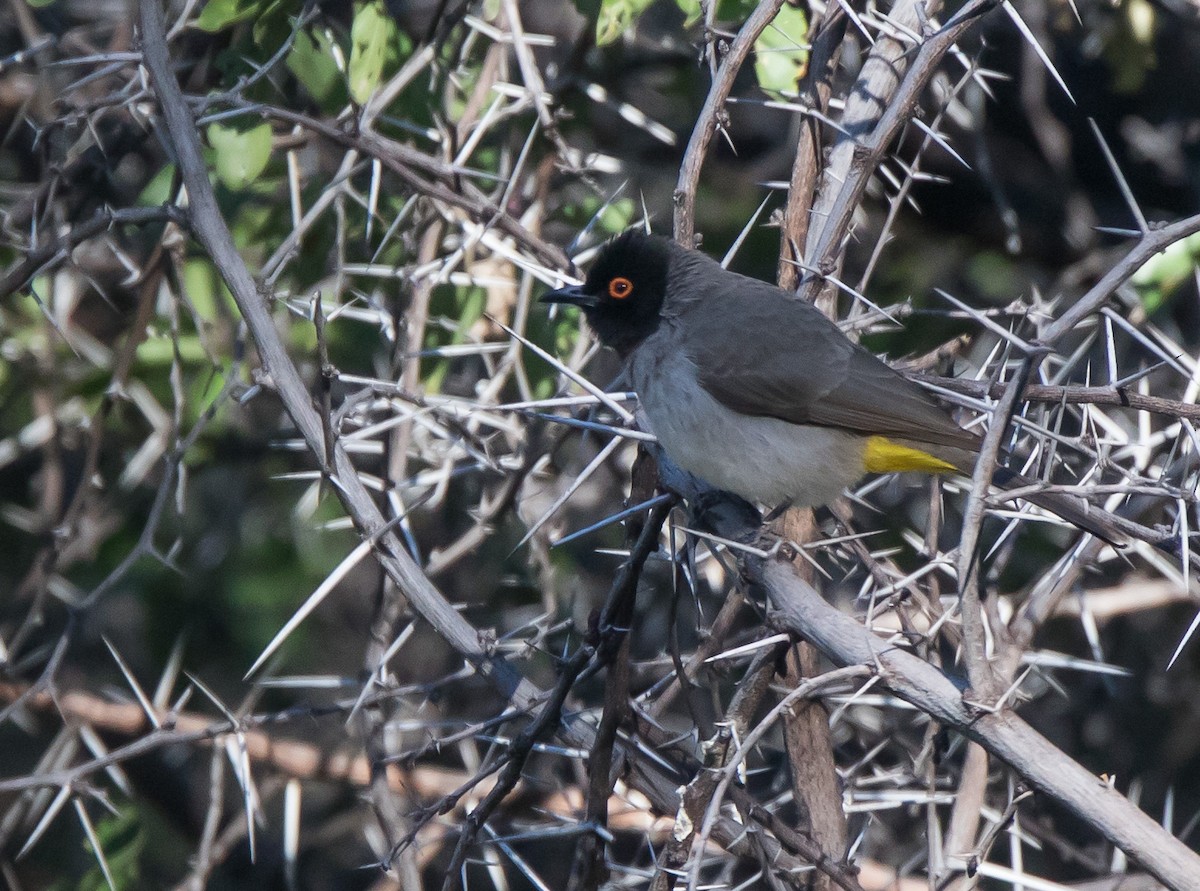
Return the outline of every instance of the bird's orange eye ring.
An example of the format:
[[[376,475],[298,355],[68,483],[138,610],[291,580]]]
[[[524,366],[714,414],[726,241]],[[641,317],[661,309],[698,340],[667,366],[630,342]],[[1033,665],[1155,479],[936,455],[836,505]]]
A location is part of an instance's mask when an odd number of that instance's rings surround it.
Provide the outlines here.
[[[631,295],[633,291],[633,284],[628,278],[622,277],[615,277],[609,282],[608,289],[608,293],[610,297],[617,300],[621,300],[625,299]]]

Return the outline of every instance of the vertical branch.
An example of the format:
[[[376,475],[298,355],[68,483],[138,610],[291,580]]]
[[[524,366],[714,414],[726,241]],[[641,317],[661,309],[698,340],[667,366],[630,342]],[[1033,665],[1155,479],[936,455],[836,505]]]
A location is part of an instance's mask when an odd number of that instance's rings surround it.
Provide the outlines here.
[[[625,632],[610,663],[606,679],[604,704],[593,745],[587,763],[588,776],[586,830],[576,851],[576,859],[571,888],[581,891],[595,891],[603,886],[609,877],[604,834],[608,823],[608,809],[616,775],[615,770],[617,733],[629,713],[629,688],[631,635]]]
[[[608,664],[603,709],[587,764],[589,778],[586,817],[588,831],[583,837],[577,850],[572,887],[581,891],[592,891],[601,887],[608,878],[604,833],[607,827],[608,803],[614,788],[617,732],[629,715],[630,649],[632,636],[628,630],[632,624],[635,590],[632,586],[616,604],[609,621],[621,636],[620,643]],[[656,462],[645,449],[640,449],[634,464],[629,502],[636,505],[652,498],[658,484]],[[648,543],[638,544],[651,526],[656,540],[668,511],[663,511],[660,518],[652,517],[645,522],[636,517],[631,520],[626,531],[626,543],[632,553],[649,547]]]
[[[826,7],[826,15],[815,30],[806,74],[800,85],[799,100],[810,110],[801,116],[799,139],[791,173],[783,219],[777,277],[779,285],[786,290],[794,290],[800,278],[799,264],[803,259],[800,247],[805,244],[810,226],[810,215],[820,167],[822,125],[820,118],[827,114],[832,93],[832,83],[845,34],[847,17],[841,4]]]
[[[402,333],[396,338],[393,369],[399,368],[400,385],[406,393],[419,393],[421,354],[427,329],[430,297],[434,284],[432,276],[426,275],[412,284],[412,299],[406,308],[403,324],[396,323]],[[390,483],[397,486],[407,477],[408,455],[413,421],[410,416],[402,422],[388,439],[388,470]],[[434,217],[429,223],[418,244],[417,267],[424,268],[434,260],[443,235],[444,225],[440,217]]]
[[[253,339],[262,363],[291,418],[314,456],[324,455],[324,431],[303,380],[286,350],[267,307],[234,244],[230,232],[218,208],[200,148],[199,139],[188,105],[171,70],[159,0],[141,0],[139,7],[143,59],[154,84],[164,120],[189,197],[193,231],[225,281]],[[473,626],[460,615],[418,569],[392,531],[383,532],[374,553],[400,591],[458,652],[508,695],[529,703],[536,695],[536,689],[486,649]],[[331,472],[339,498],[361,532],[371,536],[388,525],[360,478],[341,441],[335,443]]]
[[[875,165],[867,163],[860,142],[874,130],[897,93],[908,66],[910,41],[880,31],[866,59],[853,90],[849,92],[836,136],[812,206],[813,219],[820,222],[808,232],[805,254],[810,264],[816,264],[821,275],[837,275],[844,259],[839,237],[834,241],[836,231],[830,218],[839,198],[850,188],[852,168],[868,168],[873,175]],[[887,17],[895,32],[906,35],[919,34],[926,12],[923,0],[902,0],[890,8]],[[810,288],[805,295],[809,300],[816,296]]]
[[[724,107],[738,72],[748,57],[756,41],[781,8],[783,0],[763,0],[747,20],[726,53],[711,86],[686,149],[673,198],[675,206],[673,229],[675,241],[691,249],[695,245],[695,200],[700,175],[710,142],[725,117]]]
[[[942,852],[942,863],[947,864],[952,860],[962,860],[975,846],[982,809],[984,805],[988,779],[988,755],[986,750],[976,742],[970,740],[967,744],[962,771],[950,816]]]
[[[985,513],[985,499],[998,463],[1002,442],[1024,387],[1041,356],[1035,353],[1027,357],[994,410],[990,426],[981,446],[972,478],[972,484],[965,511],[957,564],[965,665],[972,688],[971,694],[975,701],[991,705],[996,699],[1006,683],[992,657],[1002,655],[1007,638],[1004,628],[985,628],[987,620],[981,597],[978,545]],[[989,635],[994,643],[994,649],[988,646]]]
[[[803,280],[801,296],[812,302],[825,287],[823,276],[835,274],[842,264],[843,243],[862,196],[890,144],[909,119],[922,91],[960,35],[983,13],[998,5],[996,0],[971,0],[945,25],[923,40],[923,24],[929,16],[919,0],[907,0],[894,6],[888,18],[898,31],[917,36],[909,43],[887,35],[880,36],[848,100],[840,125],[843,133],[835,144],[820,183],[811,218],[817,224],[809,229],[805,252],[806,264],[816,271]],[[912,42],[920,46],[908,65]]]
[[[822,703],[815,699],[801,699],[783,712],[781,717],[795,803],[824,856],[834,861],[841,861],[846,851],[846,822],[834,755],[828,713]],[[810,643],[802,641],[787,649],[784,676],[788,689],[795,690],[819,675],[818,652]],[[784,539],[799,545],[815,539],[816,528],[812,510],[792,510],[786,511],[780,524]],[[810,584],[815,580],[812,564],[801,555],[791,561],[797,575]],[[814,891],[827,891],[834,886],[828,875],[815,879]]]

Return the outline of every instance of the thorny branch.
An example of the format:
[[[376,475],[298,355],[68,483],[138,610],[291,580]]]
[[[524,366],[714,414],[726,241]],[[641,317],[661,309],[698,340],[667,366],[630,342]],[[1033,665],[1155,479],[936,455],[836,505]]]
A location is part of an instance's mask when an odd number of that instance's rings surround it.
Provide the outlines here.
[[[739,112],[761,102],[748,63],[783,4],[765,1],[727,31],[716,3],[702,3],[704,71],[695,83],[698,117],[656,106],[690,142],[657,199],[622,142],[666,131],[642,72],[669,63],[681,78],[695,58],[631,25],[615,48],[595,47],[594,21],[569,35],[522,3],[447,5],[367,101],[333,110],[307,79],[302,102],[289,89],[299,51],[337,49],[346,80],[359,73],[343,23],[315,8],[289,20],[242,74],[226,74],[188,5],[167,34],[156,0],[140,2],[140,51],[127,34],[43,37],[44,21],[15,3],[23,50],[0,61],[0,112],[42,117],[21,164],[40,172],[4,209],[3,350],[35,410],[0,441],[0,471],[35,478],[33,507],[4,503],[0,517],[33,542],[14,601],[0,616],[1,719],[20,730],[54,724],[56,739],[1,782],[0,873],[15,877],[14,855],[51,844],[48,827],[73,809],[103,874],[112,866],[94,824],[110,797],[139,811],[155,794],[125,771],[179,750],[203,756],[192,865],[173,879],[189,889],[215,880],[235,850],[279,845],[285,882],[346,825],[361,863],[379,862],[402,887],[480,885],[683,887],[958,888],[970,873],[1014,886],[1047,887],[1021,853],[1041,844],[1039,869],[1064,863],[1108,883],[1146,880],[1121,873],[1122,856],[1177,889],[1200,869],[1169,795],[1162,824],[1034,730],[1050,690],[1076,709],[1091,682],[1130,698],[1108,637],[1195,599],[1199,366],[1194,331],[1127,298],[1130,279],[1200,229],[1198,216],[1151,227],[1116,170],[1138,232],[1122,257],[1096,247],[1042,300],[1034,276],[1000,309],[855,306],[844,324],[856,332],[933,317],[971,330],[927,355],[926,369],[953,357],[961,377],[918,376],[970,425],[992,424],[968,500],[871,479],[796,541],[760,540],[752,508],[704,525],[714,501],[679,481],[694,512],[668,536],[659,532],[676,498],[637,488],[623,505],[635,407],[578,384],[616,374],[571,323],[538,315],[537,288],[576,273],[559,243],[585,247],[636,219],[629,170],[648,216],[667,211],[681,243],[696,244],[696,200],[712,176],[751,190],[783,174],[779,281],[805,298],[860,297],[841,281],[882,282],[912,209],[929,200],[938,151],[957,154],[988,123],[971,117],[995,76],[974,37],[983,28],[1020,28],[983,0],[943,13],[938,4],[812,6],[807,71],[771,105],[794,121],[784,150],[766,166],[741,140]],[[287,479],[308,485],[289,521],[310,531],[321,515],[360,538],[278,635],[332,600],[353,616],[353,632],[324,646],[287,645],[261,678],[221,680],[244,703],[269,690],[296,706],[213,717],[184,707],[213,665],[175,692],[185,663],[204,658],[177,645],[152,694],[137,681],[152,657],[110,646],[128,702],[100,694],[86,642],[113,634],[151,562],[191,585],[216,536],[193,512],[215,486],[205,476],[241,424],[264,426],[275,457],[291,455]],[[1072,492],[1125,519],[1134,543],[1121,554],[1054,521],[987,487],[1000,454],[1042,486]],[[279,186],[233,187],[217,170],[214,125],[267,128]],[[838,774],[815,784],[786,708],[810,697]],[[34,102],[12,71],[29,64],[70,73],[51,103]],[[300,794],[319,784],[364,790],[321,826]],[[799,637],[821,651],[823,660],[783,675],[779,655]],[[807,792],[833,811],[837,840],[805,828]],[[112,521],[131,494],[147,496],[137,526],[120,538]],[[129,188],[130,176],[172,162],[167,189]],[[1069,809],[1088,830],[1056,827],[1051,804]],[[199,280],[212,268],[231,292],[213,299]],[[95,296],[120,321],[114,334],[95,321]],[[628,551],[608,552],[618,521],[629,529]],[[711,144],[718,132],[738,155],[736,171]],[[609,594],[580,641],[576,618]],[[626,62],[616,78],[595,63],[609,52]],[[325,674],[275,677],[285,663]],[[620,120],[619,140],[588,116]],[[281,827],[263,801],[285,800]],[[273,418],[276,396],[293,428]]]

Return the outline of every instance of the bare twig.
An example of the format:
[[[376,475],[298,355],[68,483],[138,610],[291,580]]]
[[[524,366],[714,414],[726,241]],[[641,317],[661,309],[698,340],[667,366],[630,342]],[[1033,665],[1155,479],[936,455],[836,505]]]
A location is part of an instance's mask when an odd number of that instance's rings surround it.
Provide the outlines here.
[[[1127,387],[1085,386],[1056,386],[1041,384],[1027,384],[1019,395],[1020,401],[1058,405],[1099,405],[1129,408],[1169,417],[1200,421],[1200,405],[1138,393]],[[909,374],[913,379],[946,390],[978,398],[999,398],[1005,391],[1007,385],[997,382],[989,382],[959,378],[948,378],[927,374]]]
[[[976,741],[1016,770],[1034,786],[1057,800],[1131,856],[1172,889],[1185,890],[1200,871],[1200,858],[1118,792],[1061,752],[1007,709],[991,713],[969,710],[957,689],[942,673],[924,661],[873,636],[854,619],[839,612],[795,576],[789,565],[774,560],[751,564],[751,572],[762,581],[778,613],[775,621],[816,644],[837,663],[878,665],[885,684],[898,695],[925,710],[939,721]]]
[[[808,266],[817,270],[818,275],[806,277],[801,295],[811,301],[825,285],[819,276],[836,273],[839,266],[842,246],[856,208],[883,155],[910,116],[921,93],[942,59],[962,34],[998,3],[994,0],[972,0],[956,11],[952,19],[929,35],[922,34],[917,2],[909,2],[891,13],[901,27],[916,34],[917,51],[904,69],[910,50],[906,43],[889,37],[878,41],[870,71],[864,65],[863,84],[855,91],[857,112],[849,106],[841,125],[846,134],[835,146],[823,175],[813,213],[815,225],[810,227],[804,253]]]
[[[686,149],[675,191],[674,236],[676,241],[688,248],[695,247],[695,208],[696,192],[702,167],[712,138],[725,118],[724,106],[739,71],[752,50],[757,39],[772,21],[782,5],[782,0],[765,0],[757,6],[725,53],[709,91]]]

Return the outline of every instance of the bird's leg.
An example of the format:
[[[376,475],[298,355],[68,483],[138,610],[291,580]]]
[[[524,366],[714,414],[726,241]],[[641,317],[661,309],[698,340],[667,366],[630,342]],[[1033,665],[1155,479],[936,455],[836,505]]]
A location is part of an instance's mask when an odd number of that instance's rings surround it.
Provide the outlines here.
[[[737,538],[752,537],[750,529],[756,534],[763,523],[762,516],[754,505],[731,493],[713,489],[707,489],[689,494],[688,502],[693,519],[698,528],[718,534],[728,535],[731,530],[738,530]]]
[[[770,523],[777,519],[785,513],[791,508],[794,499],[788,498],[777,506],[766,515],[765,519],[765,523]]]

